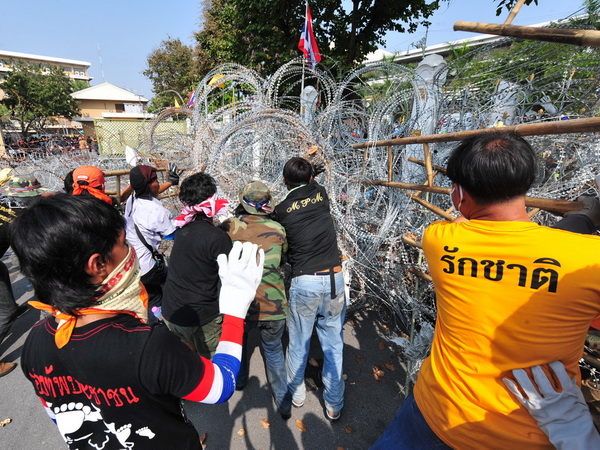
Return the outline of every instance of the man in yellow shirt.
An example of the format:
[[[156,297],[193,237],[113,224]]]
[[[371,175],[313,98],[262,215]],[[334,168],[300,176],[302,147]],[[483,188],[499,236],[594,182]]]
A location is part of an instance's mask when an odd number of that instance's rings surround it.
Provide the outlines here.
[[[464,217],[462,221],[434,223],[427,228],[423,237],[423,247],[436,290],[438,317],[430,356],[424,361],[412,395],[407,398],[393,422],[373,448],[500,448],[552,448],[550,442],[526,409],[505,387],[502,377],[511,378],[513,369],[547,364],[559,359],[571,377],[579,377],[578,365],[589,325],[600,312],[600,238],[541,226],[530,221],[525,206],[525,195],[534,182],[536,157],[530,145],[517,134],[491,133],[464,140],[453,152],[448,162],[447,173],[453,183],[452,202]]]

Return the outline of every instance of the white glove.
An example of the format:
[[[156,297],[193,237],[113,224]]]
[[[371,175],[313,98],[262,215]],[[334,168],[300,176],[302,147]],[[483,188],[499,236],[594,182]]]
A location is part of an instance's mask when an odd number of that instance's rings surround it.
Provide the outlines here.
[[[219,305],[221,314],[225,314],[244,319],[250,305],[255,297],[257,288],[262,278],[264,262],[264,251],[255,244],[248,242],[235,241],[228,257],[224,254],[220,254],[217,258],[219,269],[219,276],[222,284],[219,297]],[[259,257],[259,261],[257,264],[257,252]]]
[[[554,361],[549,364],[561,384],[562,392],[557,392],[540,366],[531,367],[535,383],[530,379],[525,370],[517,369],[512,371],[518,383],[506,378],[502,378],[505,385],[519,400],[537,422],[540,428],[548,437],[551,442],[557,449],[582,450],[587,449],[600,448],[600,436],[597,431],[583,395],[574,378],[570,379],[563,364],[559,361]],[[522,389],[526,396],[519,391],[518,386]]]

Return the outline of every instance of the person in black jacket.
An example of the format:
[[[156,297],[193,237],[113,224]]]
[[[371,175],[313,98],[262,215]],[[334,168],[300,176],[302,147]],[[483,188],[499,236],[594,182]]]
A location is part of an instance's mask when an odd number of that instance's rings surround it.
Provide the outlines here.
[[[223,318],[219,313],[219,277],[217,256],[223,253],[228,254],[232,247],[232,242],[226,232],[213,224],[213,217],[227,212],[228,200],[218,199],[216,195],[217,188],[214,179],[210,175],[201,172],[190,176],[182,182],[179,197],[185,206],[175,221],[175,225],[181,228],[177,231],[171,254],[167,279],[163,289],[162,308],[163,319],[168,328],[190,347],[206,358],[213,358],[220,337]]]
[[[287,197],[275,208],[273,217],[285,227],[288,241],[288,258],[292,271],[292,278],[289,296],[289,310],[288,315],[289,343],[286,361],[288,381],[288,395],[293,406],[300,407],[304,404],[306,392],[304,378],[312,331],[315,324],[324,355],[323,378],[324,388],[325,415],[330,420],[337,420],[343,407],[344,386],[342,365],[343,361],[343,326],[346,308],[341,260],[333,219],[330,213],[329,200],[324,188],[314,180],[314,169],[309,161],[295,156],[285,164],[283,171],[284,182],[289,190]]]

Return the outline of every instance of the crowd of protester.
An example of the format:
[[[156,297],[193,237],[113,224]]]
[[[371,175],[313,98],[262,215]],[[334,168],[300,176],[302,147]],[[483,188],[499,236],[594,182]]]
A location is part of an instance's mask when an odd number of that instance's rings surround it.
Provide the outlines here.
[[[324,168],[296,156],[283,167],[283,181],[289,193],[277,206],[267,185],[257,179],[240,188],[238,205],[219,197],[216,181],[206,172],[193,173],[180,183],[181,170],[170,163],[167,183],[159,184],[156,168],[141,164],[130,170],[130,186],[124,192],[124,214],[114,198],[106,195],[104,173],[95,166],[81,166],[65,176],[65,194],[45,194],[35,178],[11,178],[4,191],[13,202],[0,208],[0,239],[6,252],[9,236],[23,273],[31,280],[37,299],[28,304],[49,314],[30,331],[21,356],[22,369],[69,448],[99,448],[109,442],[119,448],[202,448],[198,434],[179,405],[182,399],[207,403],[226,402],[235,390],[244,389],[249,377],[248,334],[258,332],[270,392],[283,421],[306,402],[304,376],[314,327],[324,354],[323,381],[324,418],[333,422],[340,418],[344,406],[343,337],[346,303],[341,257],[326,190],[314,179]],[[436,289],[439,314],[430,356],[424,362],[414,390],[373,448],[545,447],[578,448],[600,445],[600,441],[575,381],[577,366],[589,326],[600,314],[600,286],[596,256],[600,248],[600,238],[591,235],[600,225],[600,203],[585,198],[583,210],[568,214],[564,224],[553,229],[533,224],[525,208],[525,195],[535,179],[535,154],[527,142],[516,134],[497,133],[466,139],[454,151],[448,163],[448,175],[454,185],[450,196],[459,219],[431,224],[423,235],[423,245]],[[0,265],[0,340],[14,319],[28,310],[15,304],[7,274]],[[159,193],[177,185],[183,208],[175,218],[158,200]],[[163,239],[174,240],[168,264],[159,247]],[[12,372],[17,364],[0,362],[0,377]],[[287,291],[281,267],[289,263],[291,278]],[[578,226],[582,219],[588,226],[584,232]]]

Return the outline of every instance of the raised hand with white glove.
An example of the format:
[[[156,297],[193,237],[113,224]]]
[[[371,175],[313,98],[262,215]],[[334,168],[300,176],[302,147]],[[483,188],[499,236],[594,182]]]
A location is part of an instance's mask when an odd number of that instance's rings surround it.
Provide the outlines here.
[[[600,436],[597,431],[583,395],[574,378],[570,379],[563,364],[559,361],[555,361],[548,364],[560,382],[562,389],[561,393],[555,390],[550,379],[546,375],[540,366],[532,366],[533,381],[524,369],[516,369],[512,371],[517,382],[503,377],[504,383],[537,422],[541,430],[546,434],[553,445],[558,449],[582,450],[595,448],[600,449]],[[520,391],[519,386],[525,394]]]
[[[255,297],[257,288],[262,278],[264,262],[264,251],[255,244],[248,242],[235,241],[228,257],[222,253],[217,259],[219,267],[219,276],[222,284],[219,297],[220,313],[244,319],[249,307]],[[259,261],[257,263],[257,253]]]

